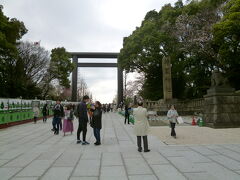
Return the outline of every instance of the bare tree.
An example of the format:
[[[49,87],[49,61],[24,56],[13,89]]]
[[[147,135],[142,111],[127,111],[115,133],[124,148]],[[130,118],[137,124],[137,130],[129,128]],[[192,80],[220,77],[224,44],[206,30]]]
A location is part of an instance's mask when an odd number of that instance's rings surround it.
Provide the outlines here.
[[[50,60],[50,56],[48,51],[42,47],[33,43],[27,41],[25,42],[20,42],[19,46],[18,44],[18,49],[19,55],[22,60],[24,64],[24,69],[26,74],[28,78],[32,80],[34,83],[39,84],[46,74],[47,68],[49,64]]]
[[[88,88],[88,87],[84,79],[84,78],[79,77],[78,79],[77,92],[77,99],[80,100],[81,100],[83,96],[87,94],[87,96],[88,94],[90,98],[92,98],[92,94]]]
[[[125,96],[129,98],[133,98],[135,96],[139,96],[139,93],[142,89],[143,83],[144,85],[144,80],[145,78],[143,73],[141,73],[141,75],[140,73],[138,77],[135,77],[137,78],[133,81],[127,81],[126,86]]]

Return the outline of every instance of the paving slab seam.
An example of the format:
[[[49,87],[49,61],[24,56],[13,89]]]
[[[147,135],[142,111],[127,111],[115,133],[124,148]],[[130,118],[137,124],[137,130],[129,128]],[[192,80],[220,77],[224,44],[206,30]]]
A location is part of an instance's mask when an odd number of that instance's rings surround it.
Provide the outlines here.
[[[235,159],[231,157],[220,152],[213,150],[215,149],[210,149],[211,148],[205,147],[207,148],[210,150],[211,150],[219,154],[228,158],[236,161],[240,163],[240,160]]]
[[[128,180],[129,180],[129,175],[127,169],[126,164],[123,157],[122,152],[120,152],[120,154],[123,164],[124,169]]]
[[[43,176],[47,173],[49,169],[51,169],[56,161],[60,158],[63,153],[62,151],[61,155],[60,153],[57,158],[50,164],[48,169],[45,170],[43,174],[39,177],[39,180],[43,178]]]
[[[0,166],[1,167],[10,162],[14,160],[24,154],[25,153],[22,153],[12,159],[11,160],[7,159],[0,159],[3,160],[9,160],[9,161]]]
[[[28,135],[21,137],[14,141],[10,141],[12,142],[6,144],[6,145],[11,144],[18,141],[19,139],[23,139],[25,137],[30,136]],[[14,147],[16,148],[20,145],[15,145],[11,148],[15,148]],[[30,141],[28,141],[21,144],[22,145],[26,143]],[[2,153],[6,153],[4,152],[9,151],[7,150],[1,153],[2,156]],[[30,142],[32,140],[31,138]],[[35,133],[30,133],[33,134]]]
[[[174,164],[169,160],[168,160],[167,156],[166,158],[163,154],[160,153],[162,152],[157,151],[161,156],[165,157],[165,158],[169,163],[171,165],[181,174],[187,179],[190,179],[186,177]],[[182,157],[184,156],[180,156],[178,157]]]
[[[105,121],[101,122],[103,123],[103,134],[102,132],[103,135],[101,139],[101,140],[104,145],[105,139],[105,133],[106,125],[105,127],[106,122]]]
[[[42,154],[40,153],[37,157],[30,161],[26,166],[20,168],[24,168],[23,169],[33,162],[35,160]],[[18,167],[16,166],[6,166],[9,167]],[[23,152],[23,154],[24,154],[24,153]],[[15,159],[16,159],[16,158],[15,157]]]
[[[223,167],[229,170],[229,171],[234,172],[235,170],[233,170],[222,164],[219,163],[218,161],[215,161],[214,159],[210,159],[208,157],[204,157],[219,165],[219,166]],[[198,153],[204,156],[202,153],[198,152],[193,149],[193,151]],[[209,162],[201,162],[201,163],[209,163]],[[234,159],[231,158],[230,159],[234,160]],[[224,156],[222,153],[221,155],[223,155]],[[226,158],[227,156],[225,156]],[[236,170],[237,172],[238,170]],[[200,162],[197,162],[200,163]],[[236,161],[236,160],[235,160]]]
[[[87,145],[84,146],[80,144],[76,144],[76,140],[73,140],[72,144],[73,143],[75,142],[75,145],[78,146],[83,146],[83,149],[74,167],[73,168],[73,169],[70,174],[68,178],[68,180],[70,180],[71,177],[80,177],[78,176],[72,176],[75,170],[83,155],[87,146]],[[89,142],[92,136],[92,133],[89,138],[88,136],[88,140]],[[88,177],[92,177],[94,176],[90,176]]]
[[[52,137],[52,134],[50,134],[46,137],[48,138],[46,138],[37,144],[35,145],[41,145],[42,144],[51,137]]]
[[[16,142],[20,139],[24,139],[23,138],[31,136],[33,134],[37,134],[38,132],[42,132],[43,129],[39,129],[41,130],[37,129],[34,131],[30,131],[32,132],[28,133],[21,137],[15,139],[14,137],[14,141],[12,141],[6,144],[10,144]],[[18,137],[16,134],[15,137]],[[38,137],[40,137],[39,135]],[[24,144],[24,143],[23,142],[23,144]]]
[[[23,169],[21,168],[20,167],[19,171],[18,171],[12,175],[12,176],[7,179],[10,180]]]
[[[158,177],[155,173],[151,166],[150,166],[145,158],[142,153],[140,153],[141,157],[142,157],[149,168],[152,172],[151,176],[152,175],[154,175],[158,180]],[[120,125],[121,127],[122,125],[122,128],[128,136],[130,140],[131,140],[134,145],[135,143],[135,142],[129,134],[129,133],[125,128],[122,123],[121,124],[118,120],[118,122]],[[123,160],[124,164],[125,166],[125,163]],[[122,158],[124,161],[123,157]],[[121,155],[122,157],[122,154]]]
[[[101,172],[102,167],[103,153],[101,153],[100,162],[99,172],[98,175],[99,173],[98,180],[100,180]]]
[[[26,168],[26,167],[34,161],[41,156],[41,152],[38,156],[25,166],[20,168],[22,169],[21,170],[14,174],[14,176],[13,176],[8,180],[12,180],[10,179],[17,177],[23,177],[21,176],[15,176],[16,175]],[[35,177],[35,176],[34,175],[34,177]]]
[[[222,147],[225,149],[232,151],[236,153],[240,154],[239,151],[234,150],[230,148],[220,145]],[[224,145],[226,145],[225,143]]]
[[[30,142],[32,142],[33,139],[41,137],[46,134],[47,131],[42,132],[43,130],[42,129],[38,131],[43,133],[38,136],[32,138],[28,140],[21,144],[22,145],[26,144]],[[26,135],[28,136],[30,136],[37,133],[35,131],[34,133],[31,133],[30,135]],[[22,137],[18,139],[24,139],[22,138],[27,137],[25,136]],[[16,146],[18,146],[17,144]],[[15,142],[15,141],[14,140],[14,142]]]
[[[147,161],[145,157],[144,157],[142,153],[140,153],[145,162],[148,166],[152,172],[151,176],[152,175],[154,175],[158,180],[158,177],[153,169]]]
[[[83,153],[81,153],[78,159],[71,172],[69,178],[68,176],[68,180],[70,180],[71,177],[74,177],[72,176],[80,160],[83,155]]]
[[[119,145],[119,139],[117,135],[115,125],[112,119],[111,117],[111,119],[113,126],[114,133],[116,137],[118,145]]]

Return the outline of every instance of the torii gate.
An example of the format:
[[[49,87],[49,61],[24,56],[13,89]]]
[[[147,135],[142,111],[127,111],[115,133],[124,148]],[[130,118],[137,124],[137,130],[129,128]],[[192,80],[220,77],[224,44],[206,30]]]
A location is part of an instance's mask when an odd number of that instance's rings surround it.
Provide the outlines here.
[[[78,67],[117,67],[118,71],[117,70],[118,74],[117,78],[118,82],[118,103],[119,105],[122,101],[123,103],[123,74],[122,70],[119,66],[118,63],[78,63],[78,58],[106,58],[117,59],[119,54],[120,53],[104,52],[69,52],[70,56],[71,55],[74,65],[75,63],[75,68],[72,73],[72,101],[76,102],[77,100],[77,85]]]

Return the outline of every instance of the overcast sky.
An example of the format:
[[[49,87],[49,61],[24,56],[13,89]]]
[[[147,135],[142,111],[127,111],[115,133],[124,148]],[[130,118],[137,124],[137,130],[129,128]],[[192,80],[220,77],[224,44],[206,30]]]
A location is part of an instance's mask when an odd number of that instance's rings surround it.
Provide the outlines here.
[[[31,42],[40,41],[42,46],[49,50],[56,47],[65,47],[70,52],[74,51],[81,52],[119,52],[122,46],[123,37],[129,36],[134,29],[138,26],[140,26],[141,22],[148,11],[155,9],[158,11],[164,4],[177,2],[175,0],[0,0],[0,2],[4,7],[3,12],[9,17],[14,18],[14,17],[23,22],[28,30],[28,34],[24,35],[23,40],[33,41]],[[79,68],[79,76],[83,76],[93,94],[94,98],[103,102],[111,102],[117,92],[117,70],[114,68]],[[99,59],[95,59],[90,62],[116,62],[116,60]],[[84,59],[80,60],[83,62],[89,61],[88,59]]]

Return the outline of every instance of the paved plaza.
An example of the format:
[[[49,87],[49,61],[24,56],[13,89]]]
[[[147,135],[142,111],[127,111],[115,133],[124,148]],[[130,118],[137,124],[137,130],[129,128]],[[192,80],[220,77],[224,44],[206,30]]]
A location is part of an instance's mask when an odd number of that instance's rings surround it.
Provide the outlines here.
[[[76,143],[76,128],[73,135],[68,135],[64,137],[62,135],[55,135],[50,131],[51,127],[51,119],[44,125],[41,120],[36,124],[30,123],[0,130],[0,179],[5,180],[9,179],[14,180],[35,180],[39,179],[44,180],[111,180],[182,180],[186,179],[197,180],[240,180],[240,144],[204,145],[167,145],[161,142],[157,137],[149,136],[149,146],[152,152],[146,153],[137,153],[136,138],[132,131],[132,126],[127,126],[123,124],[123,117],[115,113],[103,114],[102,146],[94,146],[95,140],[92,133],[92,129],[89,126],[87,137],[91,144],[84,146]],[[75,121],[75,129],[78,123]]]

